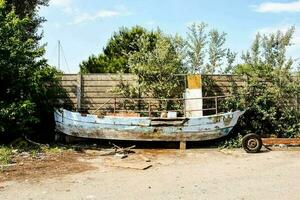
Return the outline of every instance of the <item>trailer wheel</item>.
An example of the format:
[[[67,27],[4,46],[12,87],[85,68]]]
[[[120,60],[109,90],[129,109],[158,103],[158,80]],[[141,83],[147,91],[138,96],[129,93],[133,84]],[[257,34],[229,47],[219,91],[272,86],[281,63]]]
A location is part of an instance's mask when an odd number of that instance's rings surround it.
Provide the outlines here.
[[[244,149],[247,153],[258,153],[260,150],[262,146],[262,141],[260,136],[256,134],[250,133],[252,134],[249,134],[245,135],[242,139],[242,145]]]

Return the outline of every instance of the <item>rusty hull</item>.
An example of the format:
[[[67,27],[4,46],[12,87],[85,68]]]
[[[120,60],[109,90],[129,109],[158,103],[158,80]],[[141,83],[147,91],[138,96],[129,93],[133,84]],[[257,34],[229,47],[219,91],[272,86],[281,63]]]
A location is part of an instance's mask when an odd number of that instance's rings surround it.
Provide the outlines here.
[[[87,115],[83,116],[79,113],[61,109],[55,111],[56,130],[68,135],[85,138],[120,140],[156,141],[202,141],[216,139],[228,135],[237,122],[238,118],[244,113],[240,111],[231,112],[215,115],[190,118],[176,118],[172,119],[160,118],[138,117],[107,116],[100,118],[95,115]]]

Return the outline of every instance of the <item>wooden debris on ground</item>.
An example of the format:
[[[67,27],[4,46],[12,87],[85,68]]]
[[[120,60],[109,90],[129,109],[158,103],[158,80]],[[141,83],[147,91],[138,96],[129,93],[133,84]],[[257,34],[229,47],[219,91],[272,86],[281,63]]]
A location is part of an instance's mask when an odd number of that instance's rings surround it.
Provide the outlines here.
[[[134,151],[132,149],[136,147],[135,145],[128,147],[127,146],[126,148],[120,147],[112,143],[113,147],[114,148],[110,151],[106,153],[101,154],[101,156],[116,155],[117,153],[119,157],[121,155],[119,154],[127,155],[126,157],[129,155],[127,154],[134,153]],[[121,158],[125,158],[124,156]]]
[[[104,153],[100,150],[94,150],[88,149],[84,151],[86,154],[93,155],[98,155],[96,156],[101,155]]]
[[[133,163],[129,162],[110,162],[109,165],[113,167],[127,168],[141,170],[145,170],[153,166],[151,165],[153,164],[151,164],[144,162],[137,162]]]
[[[263,144],[266,145],[270,146],[273,145],[282,145],[299,146],[300,144],[300,138],[262,138]]]
[[[15,166],[18,164],[14,163],[12,164],[0,165],[0,170],[3,170],[9,167]]]
[[[141,154],[139,154],[139,157],[145,161],[146,162],[151,162],[151,160],[145,156]]]

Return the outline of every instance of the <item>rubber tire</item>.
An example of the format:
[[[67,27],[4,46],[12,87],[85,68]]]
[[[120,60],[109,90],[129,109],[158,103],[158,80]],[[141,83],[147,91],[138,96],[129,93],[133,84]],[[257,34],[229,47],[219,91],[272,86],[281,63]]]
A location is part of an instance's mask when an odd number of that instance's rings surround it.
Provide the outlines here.
[[[242,138],[242,145],[244,149],[247,153],[256,153],[260,152],[262,145],[262,141],[260,136],[256,134],[251,133],[246,135]],[[255,140],[257,145],[254,147],[249,147],[248,144],[249,140]]]

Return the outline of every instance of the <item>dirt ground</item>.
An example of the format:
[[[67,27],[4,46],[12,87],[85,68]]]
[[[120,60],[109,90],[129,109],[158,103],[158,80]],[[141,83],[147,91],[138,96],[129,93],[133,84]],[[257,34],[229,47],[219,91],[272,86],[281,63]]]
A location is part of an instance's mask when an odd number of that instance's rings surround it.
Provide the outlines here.
[[[124,159],[114,156],[100,156],[101,151],[89,151],[85,154],[75,153],[62,153],[54,158],[50,156],[34,163],[26,161],[21,165],[0,172],[0,200],[27,199],[39,200],[46,199],[64,200],[73,199],[100,199],[209,199],[290,199],[300,199],[300,149],[290,148],[255,154],[247,154],[242,150],[196,149],[190,149],[185,151],[175,150],[137,150]],[[146,167],[146,170],[133,169]]]

